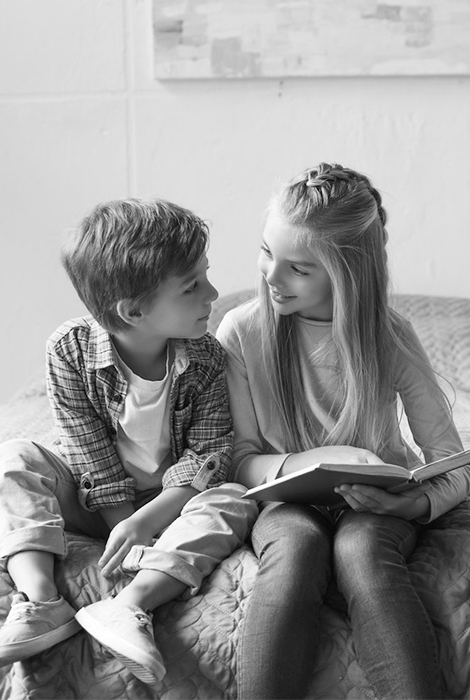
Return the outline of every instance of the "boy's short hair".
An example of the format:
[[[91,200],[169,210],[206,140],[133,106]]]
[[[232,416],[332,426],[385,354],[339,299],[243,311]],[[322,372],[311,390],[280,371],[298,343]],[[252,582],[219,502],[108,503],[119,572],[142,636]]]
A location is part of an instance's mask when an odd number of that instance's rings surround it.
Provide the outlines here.
[[[117,301],[129,299],[138,302],[145,302],[169,276],[183,276],[195,267],[207,249],[209,233],[206,223],[190,211],[165,200],[131,198],[100,203],[82,221],[62,250],[61,261],[80,298],[94,318],[110,332],[128,328],[128,324],[120,317],[116,310]]]

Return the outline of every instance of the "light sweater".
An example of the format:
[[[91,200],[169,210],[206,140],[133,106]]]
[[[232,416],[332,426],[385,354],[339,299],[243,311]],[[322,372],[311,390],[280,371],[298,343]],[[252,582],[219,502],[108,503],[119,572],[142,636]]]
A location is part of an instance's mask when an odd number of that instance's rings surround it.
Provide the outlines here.
[[[217,337],[227,353],[227,375],[231,410],[235,432],[232,478],[248,487],[256,486],[276,477],[288,454],[271,384],[262,361],[259,302],[255,299],[227,313],[219,327]],[[462,450],[462,444],[446,402],[435,380],[428,378],[400,352],[395,363],[395,383],[396,399],[384,409],[389,413],[389,432],[386,451],[378,455],[383,461],[411,468],[423,462],[404,440],[400,428],[398,401],[399,396],[414,440],[422,451],[425,461],[429,462]],[[324,425],[335,416],[337,365],[336,351],[330,343],[318,365],[318,352],[331,338],[331,323],[312,321],[298,317],[302,352],[301,367],[306,396],[298,399],[306,401],[316,418]],[[431,487],[426,493],[430,502],[429,516],[422,522],[430,522],[465,499],[470,491],[470,468],[464,467],[433,479]],[[402,331],[418,355],[428,361],[425,352],[410,323],[404,319]]]

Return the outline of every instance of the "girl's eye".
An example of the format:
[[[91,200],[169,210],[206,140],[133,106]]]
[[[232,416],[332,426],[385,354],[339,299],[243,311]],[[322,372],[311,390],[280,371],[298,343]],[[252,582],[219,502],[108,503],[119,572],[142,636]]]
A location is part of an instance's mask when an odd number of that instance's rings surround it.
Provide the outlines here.
[[[266,246],[262,245],[261,248],[262,251],[266,256],[271,257],[272,257],[270,252],[268,248]]]
[[[307,276],[308,274],[309,273],[305,271],[300,269],[293,266],[292,266],[291,270],[292,269],[294,273],[300,276]]]

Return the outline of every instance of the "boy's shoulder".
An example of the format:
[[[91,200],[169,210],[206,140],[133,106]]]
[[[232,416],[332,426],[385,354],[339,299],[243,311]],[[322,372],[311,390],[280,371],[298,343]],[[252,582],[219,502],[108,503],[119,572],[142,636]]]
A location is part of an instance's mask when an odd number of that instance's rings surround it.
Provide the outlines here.
[[[109,334],[90,314],[85,316],[73,318],[66,321],[59,326],[49,337],[47,343],[47,348],[48,352],[56,353],[67,356],[84,355],[91,354],[96,357],[104,353],[107,357],[111,351],[111,344]]]
[[[207,332],[203,337],[195,339],[186,339],[181,342],[189,361],[196,365],[210,366],[215,369],[219,369],[225,365],[225,353],[220,343],[211,333]]]

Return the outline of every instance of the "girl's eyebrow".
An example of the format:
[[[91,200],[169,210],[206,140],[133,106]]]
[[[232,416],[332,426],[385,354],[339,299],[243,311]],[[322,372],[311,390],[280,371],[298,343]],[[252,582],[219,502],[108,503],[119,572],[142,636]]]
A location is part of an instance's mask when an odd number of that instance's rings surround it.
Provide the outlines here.
[[[307,261],[297,260],[287,259],[287,262],[291,264],[300,266],[309,267],[315,267],[318,263],[311,261]],[[264,239],[262,239],[262,243],[264,247],[270,250],[268,245],[265,243]]]

